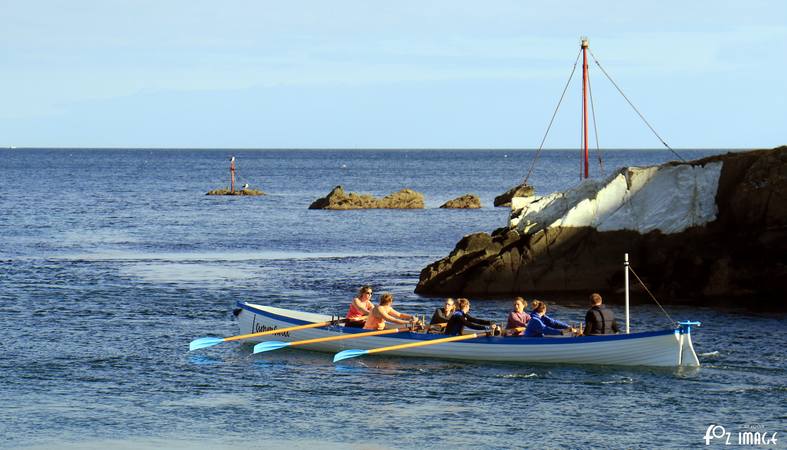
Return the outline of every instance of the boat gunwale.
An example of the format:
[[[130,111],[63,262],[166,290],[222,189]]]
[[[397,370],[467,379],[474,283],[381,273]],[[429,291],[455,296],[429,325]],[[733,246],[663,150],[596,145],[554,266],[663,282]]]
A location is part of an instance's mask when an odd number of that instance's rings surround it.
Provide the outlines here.
[[[485,344],[490,345],[552,345],[575,344],[585,344],[647,338],[672,334],[679,335],[680,331],[678,328],[626,334],[603,335],[574,337],[560,337],[522,338],[499,336],[488,336],[479,340],[465,341],[456,342],[456,344],[469,345]],[[259,309],[246,302],[237,301],[237,306],[252,313],[267,317],[276,320],[290,323],[294,326],[308,324],[312,322]],[[443,334],[403,332],[384,336],[387,338],[414,341],[432,340],[447,337]],[[314,328],[329,331],[347,333],[361,333],[370,331],[359,328],[347,328],[334,325]],[[297,313],[297,310],[289,310]]]

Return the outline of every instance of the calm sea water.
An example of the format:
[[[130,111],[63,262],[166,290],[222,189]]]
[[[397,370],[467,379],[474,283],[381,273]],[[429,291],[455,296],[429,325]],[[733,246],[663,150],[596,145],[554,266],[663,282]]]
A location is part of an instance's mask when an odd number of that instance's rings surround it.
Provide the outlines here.
[[[754,429],[784,436],[787,410],[784,316],[705,308],[667,307],[673,318],[703,321],[693,338],[703,367],[692,370],[519,364],[483,364],[376,357],[333,364],[330,355],[293,350],[251,356],[249,347],[229,343],[188,354],[188,341],[204,335],[229,336],[238,333],[231,311],[238,300],[333,314],[342,314],[357,288],[364,283],[394,293],[399,310],[428,315],[438,301],[413,294],[421,267],[447,254],[463,235],[504,226],[509,211],[491,207],[493,197],[521,181],[535,153],[526,151],[285,151],[14,149],[0,152],[0,447],[139,448],[310,448],[315,446],[371,448],[455,447],[464,448],[602,447],[607,448],[702,447],[707,426],[718,423],[731,432]],[[408,186],[425,194],[428,209],[416,211],[310,211],[307,205],[340,183],[348,190],[384,195]],[[539,194],[570,188],[578,179],[578,152],[554,151],[543,154],[531,179]],[[227,185],[230,154],[237,156],[239,181],[268,192],[261,198],[207,197],[204,192]],[[617,151],[605,153],[606,172],[624,165],[644,165],[671,160],[667,151]],[[661,328],[669,323],[654,305],[635,305],[632,326],[637,331]],[[584,315],[584,298],[551,298],[557,318],[579,321]],[[485,208],[473,211],[439,210],[437,205],[467,192],[479,195]],[[508,308],[507,299],[474,302],[477,314],[502,321]],[[688,159],[723,151],[683,151]]]

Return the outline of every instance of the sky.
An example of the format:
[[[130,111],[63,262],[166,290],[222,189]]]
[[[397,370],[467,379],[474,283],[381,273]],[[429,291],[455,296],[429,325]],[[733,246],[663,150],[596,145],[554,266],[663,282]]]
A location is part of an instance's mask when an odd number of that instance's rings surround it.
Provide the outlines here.
[[[0,146],[33,147],[267,148],[538,148],[580,50],[580,36],[588,36],[593,55],[660,135],[672,148],[769,148],[787,143],[787,1],[559,1],[341,1],[62,0],[0,0]],[[598,137],[600,148],[664,148],[590,58],[590,83]],[[581,144],[581,61],[543,146],[547,148],[579,148]]]

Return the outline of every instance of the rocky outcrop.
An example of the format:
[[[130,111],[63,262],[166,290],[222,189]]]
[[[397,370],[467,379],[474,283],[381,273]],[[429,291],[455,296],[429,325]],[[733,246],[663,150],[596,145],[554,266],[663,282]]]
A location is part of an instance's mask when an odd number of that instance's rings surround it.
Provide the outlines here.
[[[494,199],[493,203],[495,207],[502,206],[511,206],[511,199],[514,197],[529,197],[535,195],[535,191],[534,188],[526,183],[524,183],[510,189],[504,193],[498,196]]]
[[[467,194],[448,201],[439,207],[441,208],[462,209],[476,209],[481,208],[481,202],[479,197],[473,194]]]
[[[234,192],[227,189],[220,189],[212,190],[206,193],[206,195],[225,195],[248,196],[261,196],[266,194],[260,190],[252,189],[245,188],[243,189],[235,190]]]
[[[309,209],[328,209],[339,210],[362,209],[420,209],[424,208],[424,195],[409,189],[404,189],[380,199],[378,199],[368,194],[346,193],[341,186],[336,186],[326,197],[318,199],[309,206]]]
[[[662,301],[683,301],[713,304],[730,301],[743,306],[787,307],[783,300],[787,291],[787,146],[774,149],[726,154],[684,163],[670,163],[655,167],[622,169],[603,181],[585,181],[572,190],[535,199],[512,217],[509,225],[490,234],[478,233],[464,237],[449,255],[423,269],[416,292],[421,294],[455,296],[509,296],[514,294],[559,293],[620,292],[623,285],[622,256],[629,252],[632,268]]]

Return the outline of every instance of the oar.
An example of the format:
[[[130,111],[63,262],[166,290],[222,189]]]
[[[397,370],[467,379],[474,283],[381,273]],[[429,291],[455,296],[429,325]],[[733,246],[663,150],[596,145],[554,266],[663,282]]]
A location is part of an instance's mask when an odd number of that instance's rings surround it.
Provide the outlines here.
[[[359,338],[369,336],[374,336],[398,333],[398,332],[411,330],[409,328],[395,328],[384,330],[341,335],[290,342],[274,341],[268,341],[260,343],[254,346],[253,354],[275,350],[290,346],[296,346],[322,342],[328,342],[342,340]]]
[[[424,341],[397,345],[366,350],[359,350],[353,349],[341,351],[334,356],[334,363],[342,360],[370,354],[378,353],[395,350],[433,345],[464,340],[466,340],[489,335],[489,332],[479,332],[470,334],[454,336],[445,338]]]
[[[277,329],[254,333],[223,338],[209,337],[204,337],[196,339],[190,342],[189,347],[189,351],[191,351],[216,345],[225,342],[245,339],[267,335],[313,328],[318,328],[345,321],[345,319],[340,319],[339,321],[335,320],[317,323],[313,323],[309,324]]]

